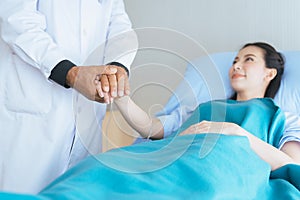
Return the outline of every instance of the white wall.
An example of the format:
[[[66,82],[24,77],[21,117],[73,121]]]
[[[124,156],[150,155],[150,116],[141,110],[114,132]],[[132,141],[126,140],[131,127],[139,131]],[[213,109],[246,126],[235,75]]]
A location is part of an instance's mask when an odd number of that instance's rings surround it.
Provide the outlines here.
[[[279,50],[300,50],[300,0],[124,0],[127,11],[132,21],[133,25],[137,30],[141,48],[132,67],[131,79],[132,95],[136,102],[146,109],[154,109],[150,112],[154,112],[160,108],[156,104],[163,105],[167,100],[178,83],[185,68],[187,61],[203,54],[224,51],[237,51],[244,43],[252,41],[265,41],[273,45]]]

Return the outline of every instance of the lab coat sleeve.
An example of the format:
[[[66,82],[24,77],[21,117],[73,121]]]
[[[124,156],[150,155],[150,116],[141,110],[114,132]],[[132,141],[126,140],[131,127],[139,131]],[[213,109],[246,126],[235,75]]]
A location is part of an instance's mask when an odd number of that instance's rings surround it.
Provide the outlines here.
[[[122,0],[114,0],[113,2],[111,16],[109,25],[109,29],[107,33],[107,39],[105,51],[104,56],[104,63],[118,62],[126,66],[128,70],[130,70],[130,66],[134,59],[138,47],[138,43],[137,36],[135,32],[132,28],[131,22],[125,10],[124,4]]]
[[[50,35],[45,32],[47,26],[45,16],[37,10],[37,0],[1,0],[0,4],[1,36],[14,53],[16,55],[25,62],[34,67],[38,68],[47,79],[50,75],[51,71],[60,61],[67,59],[57,45],[53,40]]]

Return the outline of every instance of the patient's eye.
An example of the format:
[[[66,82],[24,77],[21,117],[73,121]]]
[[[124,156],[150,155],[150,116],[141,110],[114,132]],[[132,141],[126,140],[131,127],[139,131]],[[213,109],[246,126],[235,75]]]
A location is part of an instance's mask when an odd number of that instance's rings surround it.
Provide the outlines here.
[[[251,57],[248,57],[244,60],[247,61],[253,61],[255,60]]]

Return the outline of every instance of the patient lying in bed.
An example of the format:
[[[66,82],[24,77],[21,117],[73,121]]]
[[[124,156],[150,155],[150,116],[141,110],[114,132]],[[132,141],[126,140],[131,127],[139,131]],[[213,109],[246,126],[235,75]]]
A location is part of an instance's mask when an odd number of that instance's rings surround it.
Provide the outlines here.
[[[242,102],[257,98],[274,98],[279,88],[284,69],[284,59],[281,54],[276,51],[273,47],[265,43],[251,43],[245,45],[238,53],[234,59],[232,66],[229,71],[229,77],[232,88],[235,92],[231,98],[238,105]],[[221,119],[213,117],[221,115],[218,113],[213,113],[204,119],[200,119],[203,113],[195,113],[200,120],[194,121],[174,132],[181,135],[188,134],[197,134],[220,133],[226,135],[231,135],[246,136],[250,143],[251,148],[264,160],[271,165],[272,170],[276,169],[288,163],[300,163],[300,123],[291,123],[290,117],[285,124],[285,131],[282,130],[278,132],[278,140],[275,144],[264,138],[257,137],[251,129],[244,127],[243,124],[225,120],[225,116],[234,114],[239,111],[230,112],[223,114]],[[115,101],[124,117],[134,129],[136,129],[143,137],[147,138],[160,139],[167,136],[171,133],[165,132],[164,123],[156,118],[151,118],[143,111],[128,97],[123,97]],[[285,138],[278,144],[283,131],[285,134]],[[297,134],[296,137],[286,137],[287,134]],[[280,146],[280,150],[276,149]]]

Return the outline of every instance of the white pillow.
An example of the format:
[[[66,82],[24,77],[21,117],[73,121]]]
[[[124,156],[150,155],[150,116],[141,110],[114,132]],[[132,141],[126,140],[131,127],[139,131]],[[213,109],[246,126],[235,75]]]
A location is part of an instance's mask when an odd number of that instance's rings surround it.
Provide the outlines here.
[[[300,115],[300,65],[299,61],[300,57],[300,51],[284,51],[282,52],[285,57],[286,62],[285,67],[285,69],[281,83],[280,89],[275,97],[275,101],[281,106],[282,110],[293,112],[297,114],[298,115]]]

